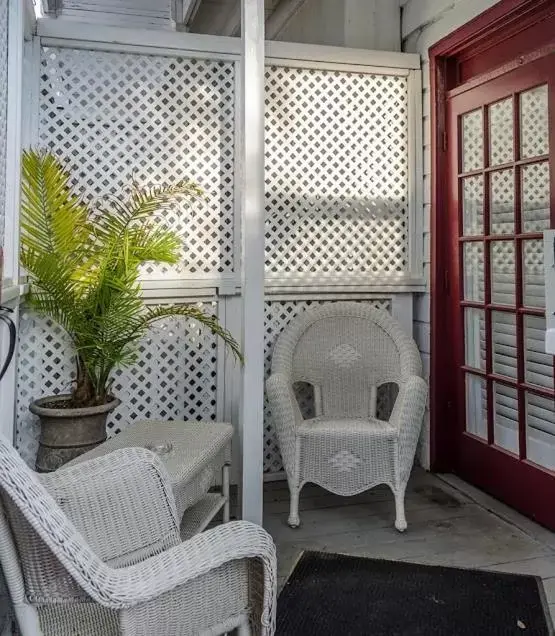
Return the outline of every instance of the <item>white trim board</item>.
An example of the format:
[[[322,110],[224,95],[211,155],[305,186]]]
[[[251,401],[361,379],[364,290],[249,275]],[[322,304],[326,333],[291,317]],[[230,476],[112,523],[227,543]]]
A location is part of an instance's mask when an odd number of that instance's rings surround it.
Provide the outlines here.
[[[241,57],[241,42],[239,38],[133,28],[94,25],[75,21],[65,21],[61,18],[40,18],[37,22],[37,35],[44,39],[44,45],[107,50],[132,50],[137,47],[151,54],[155,52],[170,54],[178,52],[185,52],[226,59],[230,56],[236,58]],[[365,67],[369,67],[371,72],[398,74],[394,71],[400,71],[404,74],[411,70],[420,70],[420,57],[415,54],[366,50],[330,46],[310,45],[286,42],[265,41],[266,64],[277,64],[282,62],[294,65],[303,62],[311,67],[314,62],[321,69],[333,64],[333,68],[362,67],[354,70],[362,71]]]

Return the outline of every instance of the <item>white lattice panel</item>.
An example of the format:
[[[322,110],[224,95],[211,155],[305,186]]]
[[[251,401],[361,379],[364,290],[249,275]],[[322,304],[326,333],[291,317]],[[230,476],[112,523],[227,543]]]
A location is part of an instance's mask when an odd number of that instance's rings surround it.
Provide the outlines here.
[[[216,416],[216,377],[217,340],[209,331],[194,321],[177,318],[158,323],[140,344],[138,361],[131,368],[116,371],[113,391],[123,402],[109,419],[108,435],[118,432],[137,419],[215,420]],[[18,373],[17,427],[17,445],[26,460],[33,464],[37,449],[38,427],[36,419],[28,410],[30,400],[43,396],[69,390],[74,370],[69,339],[62,329],[28,311],[23,311],[20,322]],[[215,304],[203,303],[204,311],[216,311]]]
[[[213,275],[233,271],[234,133],[234,63],[227,62],[54,48],[43,48],[40,90],[40,142],[64,159],[77,185],[87,199],[102,198],[128,188],[134,179],[139,185],[170,183],[187,177],[199,182],[207,193],[207,201],[187,205],[183,203],[171,206],[164,213],[166,224],[177,231],[183,240],[182,260],[175,268],[147,266],[144,272],[145,279],[180,278],[193,274]]]
[[[313,305],[330,301],[314,300],[274,300],[265,302],[265,379],[270,375],[272,353],[276,339],[283,330],[296,315]],[[282,461],[276,434],[267,398],[265,396],[264,409],[264,473],[276,473],[283,469]],[[304,418],[314,417],[313,391],[309,384],[300,383],[295,387],[298,401]],[[391,311],[391,299],[373,299],[364,301],[380,309]],[[378,412],[387,410],[388,395],[384,390],[378,399]]]
[[[8,0],[0,0],[0,248],[4,243],[4,225],[5,203],[6,151],[7,115],[8,89],[8,7],[9,3]]]
[[[309,274],[323,277],[335,274],[355,276],[368,273],[397,274],[408,270],[408,82],[406,77],[280,67],[266,68],[266,271],[272,275]]]

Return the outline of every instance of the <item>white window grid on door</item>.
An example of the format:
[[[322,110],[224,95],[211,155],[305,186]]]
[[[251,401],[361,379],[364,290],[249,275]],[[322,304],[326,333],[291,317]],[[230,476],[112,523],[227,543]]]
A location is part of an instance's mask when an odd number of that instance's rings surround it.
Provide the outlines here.
[[[382,299],[410,331],[413,309],[410,292],[423,289],[420,172],[417,156],[421,123],[419,116],[420,71],[415,56],[322,48],[271,43],[267,63],[266,253],[268,306],[278,307],[285,295],[298,311],[309,304],[348,297],[371,303]],[[237,40],[192,37],[187,34],[149,32],[130,29],[94,28],[54,20],[40,22],[40,91],[35,140],[60,155],[88,200],[112,194],[134,179],[140,184],[171,182],[185,175],[200,181],[209,196],[203,207],[176,206],[169,209],[165,220],[183,236],[185,248],[180,266],[166,270],[150,268],[144,272],[143,285],[149,302],[180,302],[191,298],[217,307],[218,314],[237,337],[241,322],[240,197],[235,186],[241,179],[240,151],[242,138],[240,52]],[[190,347],[190,332],[179,332],[173,350],[169,332],[151,348],[143,343],[141,352],[149,360],[119,375],[115,387],[125,402],[110,421],[110,434],[136,418],[237,418],[239,367],[226,361],[222,344],[203,337]],[[300,117],[305,123],[312,106],[328,117],[330,126],[340,125],[341,113],[330,106],[334,91],[342,87],[346,103],[375,99],[365,114],[360,109],[358,126],[373,118],[372,138],[355,142],[356,127],[351,128],[353,156],[336,152],[343,142],[335,137],[320,159],[325,163],[317,175],[305,156],[302,170],[322,191],[321,205],[306,206],[307,185],[296,172],[286,174],[295,202],[287,209],[287,198],[277,198],[282,161],[270,135],[279,135],[284,121],[279,112],[277,89],[285,78],[303,97]],[[68,386],[69,359],[44,351],[33,359],[23,339],[60,345],[60,333],[25,310],[20,347],[18,417],[18,441],[30,461],[36,442],[36,425],[29,422],[25,404],[40,394]],[[388,171],[379,151],[375,130],[393,124],[396,149],[384,142]],[[316,130],[309,121],[298,128],[300,139],[291,144],[292,158],[310,143]],[[279,214],[286,233],[290,231],[306,253],[305,261],[280,238]],[[199,394],[188,392],[187,377],[194,377],[196,364],[201,366]],[[277,474],[282,468],[276,452],[265,464],[267,474]],[[382,168],[375,184],[367,177],[375,158]],[[172,394],[162,404],[152,404],[162,391]],[[266,422],[267,439],[275,439],[271,425]],[[54,370],[55,386],[43,385]],[[335,248],[333,228],[343,251]],[[318,241],[327,246],[318,257]],[[188,413],[185,398],[194,402]],[[339,156],[342,166],[329,163]],[[323,87],[324,100],[316,99]],[[58,367],[48,368],[54,358]]]

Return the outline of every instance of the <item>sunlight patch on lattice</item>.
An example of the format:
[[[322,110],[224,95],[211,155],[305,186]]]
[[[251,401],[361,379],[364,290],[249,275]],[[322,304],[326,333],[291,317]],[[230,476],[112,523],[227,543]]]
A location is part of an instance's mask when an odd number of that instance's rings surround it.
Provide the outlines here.
[[[406,77],[334,71],[277,67],[266,69],[266,271],[272,275],[306,274],[354,276],[367,273],[397,274],[407,271],[408,264],[408,82]]]
[[[172,205],[161,213],[167,225],[178,232],[183,241],[181,261],[174,267],[147,265],[143,273],[144,279],[181,278],[191,274],[213,275],[233,271],[234,133],[234,63],[227,62],[43,47],[40,87],[40,142],[65,160],[75,182],[87,200],[103,198],[129,188],[133,181],[140,185],[171,183],[183,178],[192,178],[204,188],[207,200],[191,204],[183,202]]]
[[[275,343],[278,336],[294,317],[311,306],[331,301],[315,300],[275,300],[265,302],[265,380],[270,376],[272,354]],[[283,467],[279,446],[269,404],[265,395],[264,408],[264,473],[275,473],[281,471]],[[304,418],[314,417],[313,387],[305,383],[297,383],[294,388],[300,408]],[[391,299],[373,299],[358,301],[367,303],[379,309],[391,311]],[[378,412],[387,412],[391,401],[386,392],[379,392],[378,399]]]
[[[173,318],[162,321],[152,328],[140,344],[138,361],[130,368],[117,370],[114,375],[113,393],[123,402],[111,416],[108,423],[108,435],[113,435],[139,419],[216,420],[217,339],[210,332],[195,321],[181,318]],[[59,326],[25,309],[20,318],[16,442],[23,457],[32,465],[37,451],[39,429],[37,421],[28,409],[30,401],[38,397],[69,391],[74,371],[70,339]],[[204,311],[216,312],[216,303],[201,303]]]
[[[5,192],[6,158],[7,109],[8,95],[8,22],[9,4],[8,0],[0,0],[0,248],[4,243]]]

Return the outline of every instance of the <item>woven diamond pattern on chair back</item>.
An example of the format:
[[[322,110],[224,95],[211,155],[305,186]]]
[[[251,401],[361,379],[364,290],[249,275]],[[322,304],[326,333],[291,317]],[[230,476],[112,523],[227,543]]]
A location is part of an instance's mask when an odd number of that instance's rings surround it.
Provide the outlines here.
[[[270,300],[265,303],[265,379],[269,377],[271,370],[274,346],[279,335],[307,309],[330,304],[329,300],[315,299],[317,300]],[[276,473],[283,469],[283,465],[275,427],[267,397],[265,395],[264,410],[264,473]],[[294,388],[297,400],[304,418],[311,418],[315,416],[313,385],[306,382],[297,382]],[[395,399],[395,394],[390,399],[390,391],[378,391],[378,413],[384,413],[386,420]],[[373,299],[359,301],[363,304],[386,311],[391,311],[391,301],[387,298],[371,298]]]
[[[297,380],[302,380],[320,388],[322,403],[322,414],[327,416],[368,417],[371,413],[371,389],[387,382],[396,382],[400,374],[399,352],[393,339],[378,325],[366,319],[349,316],[322,317],[309,326],[299,339],[293,357],[293,377]]]
[[[412,340],[406,336],[396,321],[387,313],[359,303],[334,303],[311,309],[296,319],[281,335],[274,350],[272,372],[289,374],[294,381],[307,382],[318,388],[321,398],[321,413],[326,416],[355,417],[365,418],[373,414],[372,388],[396,382],[406,373],[421,374],[419,355]]]

